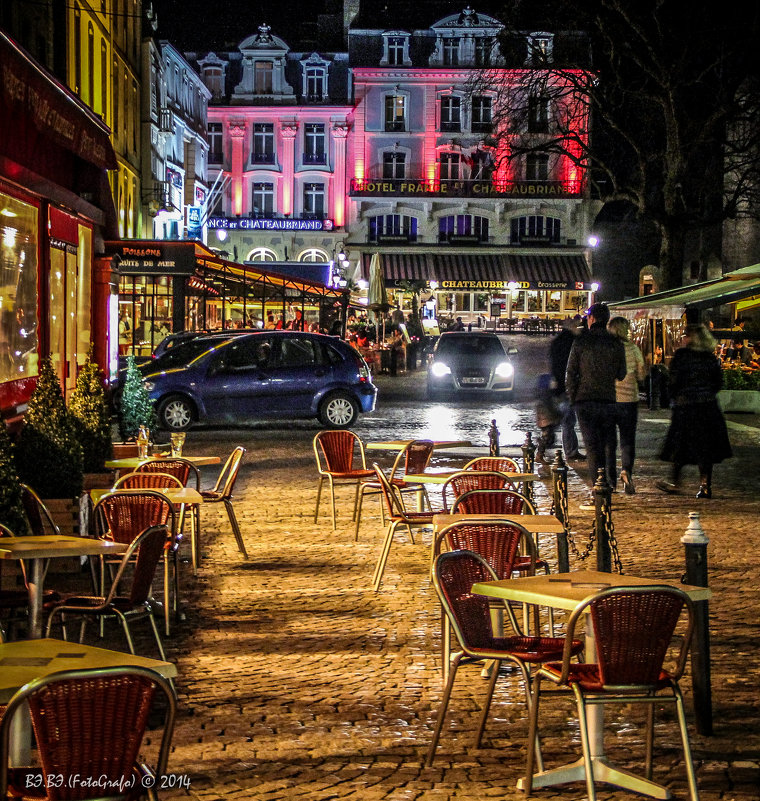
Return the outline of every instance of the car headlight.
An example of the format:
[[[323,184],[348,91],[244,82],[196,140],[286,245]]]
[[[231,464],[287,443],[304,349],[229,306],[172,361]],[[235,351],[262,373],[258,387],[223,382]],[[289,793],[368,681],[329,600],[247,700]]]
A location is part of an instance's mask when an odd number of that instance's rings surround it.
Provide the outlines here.
[[[143,387],[147,390],[145,391],[151,392],[153,391],[155,387],[155,383],[151,381],[143,381]]]
[[[502,378],[509,378],[513,376],[514,372],[514,368],[512,364],[508,362],[501,362],[496,366],[495,371],[495,375]]]
[[[442,377],[451,374],[451,370],[448,365],[442,362],[434,362],[431,367],[431,372],[434,376],[438,377]]]

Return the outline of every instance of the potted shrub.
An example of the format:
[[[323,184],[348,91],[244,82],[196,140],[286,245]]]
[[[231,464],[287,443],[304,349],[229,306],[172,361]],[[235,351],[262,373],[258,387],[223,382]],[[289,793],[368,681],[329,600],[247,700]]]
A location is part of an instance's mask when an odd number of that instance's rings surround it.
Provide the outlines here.
[[[760,413],[760,376],[757,371],[753,372],[746,372],[737,367],[723,370],[723,387],[716,398],[723,412],[739,412]]]
[[[0,522],[6,526],[17,535],[22,535],[28,533],[26,520],[22,506],[20,485],[14,457],[12,444],[5,424],[0,421]]]
[[[149,429],[153,429],[157,421],[151,400],[142,382],[142,376],[137,368],[134,356],[129,355],[127,359],[127,365],[124,385],[118,409],[119,431],[122,441],[135,440],[141,426],[145,426]]]
[[[78,441],[63,396],[60,384],[49,358],[41,360],[37,385],[30,399],[22,428],[16,446],[16,464],[20,480],[32,487],[45,502],[63,533],[78,531],[79,523],[79,499],[83,484],[82,449]]]
[[[105,469],[105,462],[112,457],[111,427],[110,416],[103,385],[103,377],[100,368],[92,359],[92,347],[87,358],[78,374],[75,389],[69,401],[69,410],[73,426],[83,454],[84,485],[85,489],[108,486],[112,475]]]

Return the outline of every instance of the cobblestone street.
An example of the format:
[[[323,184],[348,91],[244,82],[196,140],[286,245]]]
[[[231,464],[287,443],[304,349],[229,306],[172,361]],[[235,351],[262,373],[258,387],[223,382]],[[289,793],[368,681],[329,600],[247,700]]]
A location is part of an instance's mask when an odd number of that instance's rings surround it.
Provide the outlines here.
[[[188,436],[189,452],[227,454],[238,441],[248,448],[234,501],[251,559],[242,561],[221,507],[203,509],[204,562],[197,581],[186,571],[183,596],[187,619],[167,641],[168,657],[178,662],[180,713],[169,770],[190,776],[190,788],[170,791],[166,796],[205,799],[414,799],[439,800],[525,797],[514,786],[525,766],[527,731],[521,688],[511,673],[498,683],[482,749],[472,747],[485,681],[476,667],[462,668],[433,768],[421,767],[442,693],[439,608],[428,577],[429,536],[413,545],[405,535],[399,536],[391,552],[383,586],[377,595],[368,587],[384,534],[376,499],[368,503],[357,543],[350,522],[351,490],[340,493],[338,530],[331,532],[327,504],[315,526],[313,516],[317,482],[310,443],[317,428],[305,425],[288,430],[194,431]],[[614,495],[613,522],[625,573],[675,579],[684,573],[683,535],[689,510],[698,510],[707,536],[710,583],[715,595],[710,604],[714,736],[700,736],[694,730],[689,671],[683,680],[702,801],[760,799],[760,668],[757,661],[760,546],[758,484],[760,431],[755,417],[732,416],[729,423],[735,457],[716,468],[713,501],[696,501],[693,494],[666,497],[654,488],[654,480],[665,475],[665,466],[654,459],[669,413],[641,410],[636,496]],[[545,704],[540,718],[546,766],[556,765],[580,755],[580,738],[571,700]],[[644,753],[643,712],[622,708],[607,713],[607,747],[613,760],[641,773]],[[670,788],[676,799],[688,796],[675,719],[669,710],[657,715],[654,779]],[[583,476],[570,469],[570,517],[579,549],[588,541],[592,515],[577,508],[589,495]],[[537,798],[585,798],[583,783],[534,792]],[[631,798],[629,794],[599,785],[599,799]],[[547,484],[536,487],[539,505],[548,512]],[[551,537],[540,548],[550,560],[555,551]],[[204,486],[214,479],[213,469],[204,468]],[[582,565],[571,553],[571,569]],[[585,566],[596,569],[594,555]]]

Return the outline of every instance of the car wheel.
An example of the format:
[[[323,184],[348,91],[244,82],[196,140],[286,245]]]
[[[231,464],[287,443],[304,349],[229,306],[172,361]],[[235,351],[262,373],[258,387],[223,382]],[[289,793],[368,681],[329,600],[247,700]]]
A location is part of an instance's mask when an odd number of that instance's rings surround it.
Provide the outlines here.
[[[359,411],[357,404],[348,394],[341,392],[328,395],[322,402],[319,409],[319,419],[326,426],[330,428],[346,428],[352,425],[358,417]]]
[[[160,425],[165,429],[172,431],[183,431],[187,429],[193,421],[195,414],[195,410],[192,403],[185,398],[178,396],[173,396],[163,400],[159,405],[158,416]]]

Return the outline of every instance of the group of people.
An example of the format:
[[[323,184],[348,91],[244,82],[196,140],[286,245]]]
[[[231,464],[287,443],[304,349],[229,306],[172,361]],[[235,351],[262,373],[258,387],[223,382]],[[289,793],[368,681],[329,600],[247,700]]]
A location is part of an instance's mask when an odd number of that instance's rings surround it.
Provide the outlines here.
[[[753,369],[760,369],[760,341],[753,343],[751,347],[747,345],[743,339],[734,339],[730,346],[725,343],[716,345],[715,353],[719,360],[724,364],[733,364],[743,367]]]
[[[556,428],[561,430],[563,452],[568,461],[587,460],[593,482],[602,470],[613,491],[618,487],[617,446],[619,436],[621,463],[619,478],[627,495],[636,493],[633,477],[640,386],[646,377],[647,369],[642,353],[631,339],[629,321],[621,316],[610,319],[609,306],[596,302],[587,310],[585,320],[579,317],[564,322],[562,331],[550,345],[551,383],[555,413],[548,415],[539,398],[539,426],[543,429],[537,453],[540,459],[553,444]],[[701,479],[696,498],[712,498],[712,467],[732,455],[725,422],[717,402],[717,394],[722,385],[722,367],[715,355],[716,344],[706,326],[697,324],[686,327],[681,347],[676,350],[666,374],[673,416],[659,458],[672,464],[670,480],[656,482],[657,489],[669,493],[679,492],[682,469],[686,465],[697,465]],[[581,453],[575,428],[577,419],[587,454]]]

